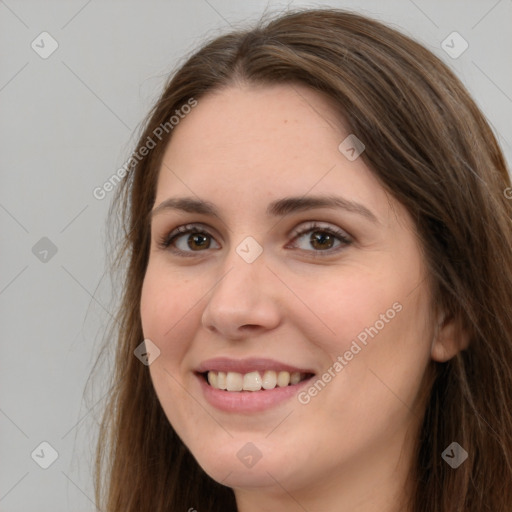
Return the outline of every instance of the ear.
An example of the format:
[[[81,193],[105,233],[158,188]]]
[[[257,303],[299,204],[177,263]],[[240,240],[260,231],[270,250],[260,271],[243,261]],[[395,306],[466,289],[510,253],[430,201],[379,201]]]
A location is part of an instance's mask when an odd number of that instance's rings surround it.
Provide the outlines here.
[[[445,316],[443,315],[436,328],[432,343],[431,352],[432,359],[438,362],[445,362],[449,360],[462,350],[466,349],[469,344],[469,335],[462,325],[460,321],[456,319],[451,315]]]

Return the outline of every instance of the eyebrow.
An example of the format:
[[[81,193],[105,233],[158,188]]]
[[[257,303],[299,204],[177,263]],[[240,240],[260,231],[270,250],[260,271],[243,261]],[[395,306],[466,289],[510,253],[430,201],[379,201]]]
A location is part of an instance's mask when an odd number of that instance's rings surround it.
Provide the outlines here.
[[[266,209],[267,216],[283,216],[287,214],[317,208],[329,208],[333,209],[338,208],[361,215],[374,223],[378,223],[377,217],[367,208],[361,204],[338,196],[329,195],[325,196],[316,196],[287,197],[271,202]],[[219,211],[213,203],[192,197],[179,197],[177,198],[168,198],[161,203],[150,212],[150,218],[166,210],[177,210],[191,213],[208,215],[222,219]]]

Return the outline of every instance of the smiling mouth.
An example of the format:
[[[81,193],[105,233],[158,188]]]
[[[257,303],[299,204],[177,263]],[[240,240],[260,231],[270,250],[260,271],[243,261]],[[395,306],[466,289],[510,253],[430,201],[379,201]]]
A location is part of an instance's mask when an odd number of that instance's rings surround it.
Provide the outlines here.
[[[218,390],[224,390],[228,392],[240,392],[247,391],[251,392],[281,388],[297,385],[308,379],[312,378],[315,374],[309,373],[267,370],[263,372],[255,371],[245,373],[213,371],[204,372],[200,374],[209,385],[211,387]]]

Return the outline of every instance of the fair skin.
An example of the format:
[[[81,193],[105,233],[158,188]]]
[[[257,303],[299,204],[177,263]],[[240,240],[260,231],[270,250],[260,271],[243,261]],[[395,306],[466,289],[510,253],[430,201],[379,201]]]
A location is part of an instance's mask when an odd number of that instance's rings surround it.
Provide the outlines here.
[[[197,106],[175,127],[160,170],[154,209],[169,198],[190,197],[213,203],[220,216],[161,208],[152,218],[150,255],[141,298],[141,314],[144,336],[158,346],[161,355],[150,365],[150,374],[163,409],[172,426],[209,476],[234,490],[239,511],[333,511],[396,512],[405,493],[420,410],[421,380],[430,359],[445,360],[455,355],[453,326],[447,321],[438,328],[429,321],[430,295],[426,271],[412,220],[402,206],[387,194],[361,157],[350,162],[337,148],[350,133],[336,118],[331,104],[318,93],[298,85],[259,86],[237,85],[200,98]],[[314,371],[315,377],[286,400],[259,411],[222,410],[208,401],[196,369],[205,360],[218,357],[234,359],[266,358]],[[340,208],[315,207],[274,217],[265,213],[269,203],[288,196],[307,197],[335,195],[364,206],[371,215]],[[348,361],[332,378],[333,366],[365,329],[377,325],[377,333]],[[168,248],[158,247],[158,239],[191,222],[209,234],[180,234]],[[246,237],[253,237],[264,251],[249,264],[236,250]],[[249,468],[236,454],[250,441],[262,456]],[[331,380],[305,404],[304,392],[331,367]],[[332,235],[326,240],[325,228],[342,230],[348,238],[349,244]],[[267,391],[217,391],[221,393],[272,393]],[[297,237],[297,230],[307,230],[313,221],[320,225]],[[173,247],[186,252],[189,257],[172,252]],[[319,231],[317,243],[310,237]]]

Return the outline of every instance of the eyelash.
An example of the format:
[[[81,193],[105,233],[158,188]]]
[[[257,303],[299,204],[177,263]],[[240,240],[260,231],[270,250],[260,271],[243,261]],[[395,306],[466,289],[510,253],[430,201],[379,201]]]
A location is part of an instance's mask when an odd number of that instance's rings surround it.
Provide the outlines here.
[[[338,252],[348,246],[352,244],[351,238],[343,231],[338,228],[321,226],[315,222],[311,222],[306,228],[293,232],[293,241],[310,232],[320,232],[335,236],[342,243],[338,247],[325,250],[306,250],[306,252],[310,252],[313,257],[323,257],[331,255]],[[171,246],[176,239],[186,234],[199,234],[211,237],[211,234],[196,224],[189,224],[180,226],[168,234],[161,237],[157,242],[159,248],[169,250],[180,256],[189,257],[194,257],[199,253],[205,251],[183,251]]]

